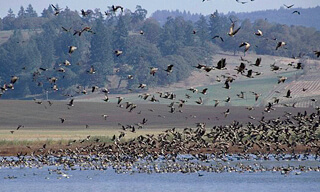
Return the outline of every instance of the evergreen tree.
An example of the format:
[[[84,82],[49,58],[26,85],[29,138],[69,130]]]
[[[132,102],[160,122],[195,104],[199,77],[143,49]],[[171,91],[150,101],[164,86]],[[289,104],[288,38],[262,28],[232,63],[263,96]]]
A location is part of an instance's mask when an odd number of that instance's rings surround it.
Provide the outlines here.
[[[26,17],[26,13],[24,8],[25,7],[21,6],[19,11],[18,14],[18,18],[22,18]]]
[[[38,16],[35,10],[34,10],[32,5],[30,4],[29,3],[28,8],[27,6],[25,13],[26,11],[26,17],[37,17]]]

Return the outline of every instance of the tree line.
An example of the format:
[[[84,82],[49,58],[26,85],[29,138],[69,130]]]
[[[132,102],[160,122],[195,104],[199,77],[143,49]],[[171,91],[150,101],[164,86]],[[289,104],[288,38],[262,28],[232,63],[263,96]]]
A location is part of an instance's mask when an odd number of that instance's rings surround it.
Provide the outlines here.
[[[106,87],[113,93],[126,93],[130,91],[141,91],[138,84],[145,83],[147,87],[167,85],[187,78],[198,63],[213,65],[211,61],[212,55],[224,51],[229,51],[242,54],[243,49],[238,46],[243,42],[250,42],[251,46],[250,51],[259,54],[265,54],[291,57],[303,54],[310,57],[315,57],[313,51],[319,48],[320,33],[313,28],[309,28],[298,26],[288,26],[269,22],[265,20],[258,20],[252,23],[248,19],[241,21],[234,16],[226,16],[216,12],[208,17],[201,15],[196,22],[186,20],[182,17],[168,17],[163,25],[152,18],[146,18],[147,11],[138,5],[134,11],[127,10],[123,12],[101,11],[100,9],[88,10],[88,14],[84,16],[79,12],[65,8],[55,17],[52,6],[45,8],[39,17],[30,4],[25,11],[22,6],[17,17],[9,10],[8,15],[1,20],[2,29],[15,31],[8,41],[0,46],[0,81],[1,85],[10,81],[10,76],[15,75],[19,77],[19,81],[15,86],[15,91],[8,91],[1,97],[8,98],[29,98],[49,92],[51,97],[57,98],[89,92],[93,86]],[[242,27],[234,37],[227,36],[232,20],[237,27]],[[278,41],[283,41],[287,43],[286,49],[275,50]],[[37,31],[26,39],[24,32],[31,29]],[[264,32],[264,37],[258,37],[254,34],[258,29]],[[169,74],[165,70],[168,65],[173,65],[173,72]],[[149,75],[152,67],[159,69],[155,75]],[[78,47],[73,53],[68,52],[70,46]],[[118,56],[114,54],[116,50],[121,50],[122,54]],[[117,83],[114,82],[113,78],[117,76]],[[221,39],[212,37],[219,35]],[[54,77],[59,80],[53,82]],[[12,20],[10,27],[8,21]],[[60,9],[59,5],[54,6]]]

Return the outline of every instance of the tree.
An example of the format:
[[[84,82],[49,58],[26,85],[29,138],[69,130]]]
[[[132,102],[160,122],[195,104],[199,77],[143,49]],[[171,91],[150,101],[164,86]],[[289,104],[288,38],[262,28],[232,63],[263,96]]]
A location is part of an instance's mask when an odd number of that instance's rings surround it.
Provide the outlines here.
[[[37,17],[38,16],[36,12],[33,8],[31,4],[29,4],[28,7],[27,6],[25,13],[26,11],[26,17]]]
[[[139,27],[141,22],[145,20],[147,14],[147,10],[142,8],[139,4],[138,6],[137,4],[135,12],[132,15],[132,21],[131,23],[133,24],[133,28],[135,28]]]
[[[95,81],[100,83],[100,87],[104,85],[106,78],[105,80],[106,75],[111,74],[113,73],[114,63],[113,59],[112,44],[112,32],[108,26],[107,28],[103,22],[102,18],[96,20],[95,29],[97,31],[95,35],[91,38],[91,42],[90,57],[89,63],[93,63],[92,64],[98,73],[94,74],[96,80]]]
[[[19,11],[18,14],[18,18],[23,18],[27,15],[26,14],[25,10],[23,6],[21,6]]]
[[[209,29],[208,24],[205,17],[202,15],[201,15],[198,21],[195,23],[196,27],[196,33],[200,40],[202,45],[205,44],[203,43],[209,39]]]
[[[12,9],[10,8],[8,11],[8,12],[7,16],[3,18],[3,29],[6,30],[10,30],[14,28],[14,26],[15,14],[14,14]]]
[[[3,30],[3,21],[0,17],[0,31]]]

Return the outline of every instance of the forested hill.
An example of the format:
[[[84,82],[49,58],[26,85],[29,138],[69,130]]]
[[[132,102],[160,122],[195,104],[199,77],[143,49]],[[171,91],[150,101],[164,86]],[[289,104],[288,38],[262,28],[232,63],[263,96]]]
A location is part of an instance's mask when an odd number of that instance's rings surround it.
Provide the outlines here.
[[[248,19],[252,22],[261,19],[265,20],[272,23],[277,23],[289,25],[299,25],[309,27],[313,27],[320,31],[320,24],[319,20],[320,16],[320,7],[319,6],[312,8],[295,8],[293,7],[289,9],[282,7],[280,9],[260,11],[248,12],[243,12],[239,13],[231,12],[224,15],[227,16],[233,15],[242,20]],[[201,15],[188,12],[184,11],[175,10],[175,11],[162,10],[158,10],[152,14],[152,18],[156,19],[160,24],[164,24],[167,17],[182,17],[186,20],[191,20],[189,21],[195,22],[199,19]],[[293,11],[299,11],[300,15],[297,13],[293,13]]]
[[[97,87],[109,89],[110,93],[123,93],[145,91],[150,87],[167,85],[187,78],[199,63],[208,67],[209,72],[217,64],[212,62],[212,55],[222,51],[229,51],[243,55],[244,49],[240,45],[248,41],[251,45],[249,52],[260,54],[290,57],[306,56],[312,58],[317,58],[313,51],[320,50],[320,32],[312,28],[297,26],[290,26],[272,23],[265,20],[258,20],[252,23],[248,20],[241,21],[234,16],[228,16],[222,15],[217,12],[211,17],[200,16],[196,22],[188,21],[180,17],[173,18],[169,17],[162,26],[154,18],[146,18],[147,11],[138,5],[133,12],[125,9],[105,12],[98,9],[92,10],[75,11],[55,5],[58,13],[50,6],[38,15],[30,4],[25,10],[22,6],[17,16],[9,9],[8,15],[0,20],[0,39],[4,36],[8,36],[8,40],[1,42],[0,49],[0,81],[2,98],[32,98],[49,93],[51,98],[61,98],[72,95],[84,94],[94,91]],[[236,34],[228,35],[230,27],[234,25],[234,29],[241,28]],[[283,48],[276,48],[282,41],[286,44]],[[263,31],[263,36],[254,35],[259,30]],[[236,21],[232,25],[231,20]]]
[[[243,20],[247,18],[253,21],[260,19],[266,19],[267,21],[277,23],[289,25],[299,25],[309,27],[313,27],[317,29],[318,30],[320,30],[320,24],[319,20],[320,16],[320,6],[316,6],[318,7],[304,9],[300,8],[294,8],[294,7],[289,9],[282,7],[280,9],[276,10],[257,11],[253,12],[243,13],[234,13],[232,12],[227,15],[234,15],[238,17],[239,19]],[[292,13],[295,11],[299,11],[300,15],[296,13]]]

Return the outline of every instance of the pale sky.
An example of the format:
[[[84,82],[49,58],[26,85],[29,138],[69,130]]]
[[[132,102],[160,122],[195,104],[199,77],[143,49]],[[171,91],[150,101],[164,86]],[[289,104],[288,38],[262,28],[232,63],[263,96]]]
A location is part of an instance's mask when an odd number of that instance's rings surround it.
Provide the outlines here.
[[[19,10],[21,5],[25,8],[30,4],[31,4],[40,16],[43,9],[48,7],[51,4],[59,4],[60,8],[65,8],[67,5],[71,10],[92,9],[99,8],[103,11],[106,11],[108,6],[115,5],[120,5],[133,11],[135,10],[136,5],[140,5],[147,10],[149,15],[157,10],[174,10],[178,9],[181,11],[185,10],[194,13],[202,13],[203,15],[207,15],[217,10],[220,12],[227,13],[231,11],[240,12],[248,12],[257,10],[274,9],[278,9],[284,4],[289,5],[294,4],[294,7],[300,7],[304,8],[313,7],[320,5],[320,0],[255,0],[251,2],[250,0],[238,0],[241,1],[248,1],[248,3],[244,4],[237,3],[236,0],[210,0],[203,2],[200,0],[0,0],[0,17],[2,18],[6,16],[9,9],[11,7],[16,15]]]

